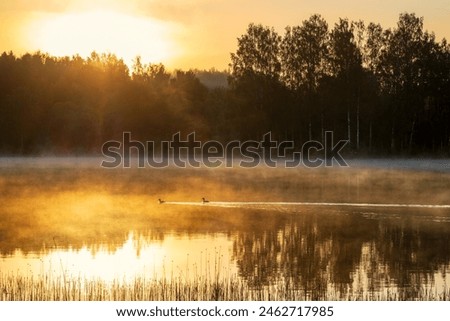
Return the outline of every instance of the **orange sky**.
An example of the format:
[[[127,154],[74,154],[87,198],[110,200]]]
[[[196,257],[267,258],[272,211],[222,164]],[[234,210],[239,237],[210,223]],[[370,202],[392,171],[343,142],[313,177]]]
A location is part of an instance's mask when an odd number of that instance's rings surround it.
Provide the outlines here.
[[[77,52],[84,56],[95,50],[101,52],[113,52],[122,57],[129,65],[135,55],[141,55],[144,62],[162,62],[170,67],[189,68],[211,68],[226,69],[229,62],[230,53],[236,50],[236,38],[245,32],[247,25],[251,22],[274,26],[282,35],[285,25],[297,25],[314,13],[321,13],[332,27],[339,17],[346,17],[350,19],[379,22],[386,28],[395,26],[400,12],[413,12],[425,18],[425,28],[436,33],[437,39],[450,38],[450,2],[446,0],[362,0],[280,0],[276,1],[254,0],[63,0],[17,0],[0,2],[0,51],[12,50],[17,53],[40,50],[55,55],[72,55]]]

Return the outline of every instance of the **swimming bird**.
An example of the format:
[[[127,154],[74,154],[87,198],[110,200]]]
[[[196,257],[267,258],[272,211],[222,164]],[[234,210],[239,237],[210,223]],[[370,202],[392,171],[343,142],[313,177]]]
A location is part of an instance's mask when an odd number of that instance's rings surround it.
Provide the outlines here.
[[[202,198],[202,203],[204,204],[205,203],[209,203],[209,200],[208,200],[203,197]]]
[[[160,199],[159,197],[158,202],[160,204],[166,203],[165,202],[165,201]]]

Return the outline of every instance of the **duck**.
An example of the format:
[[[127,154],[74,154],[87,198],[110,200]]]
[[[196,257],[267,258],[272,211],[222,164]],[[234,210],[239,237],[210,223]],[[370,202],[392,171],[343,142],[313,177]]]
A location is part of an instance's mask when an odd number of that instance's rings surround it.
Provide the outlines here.
[[[202,203],[204,204],[205,203],[209,203],[209,200],[208,200],[203,197],[202,198]]]
[[[165,202],[165,201],[159,198],[158,201],[159,204],[164,204]]]

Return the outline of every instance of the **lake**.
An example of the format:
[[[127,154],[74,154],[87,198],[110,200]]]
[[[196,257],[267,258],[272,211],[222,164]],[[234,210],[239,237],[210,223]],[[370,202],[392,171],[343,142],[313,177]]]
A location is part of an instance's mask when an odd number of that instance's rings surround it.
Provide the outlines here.
[[[448,300],[450,280],[450,166],[448,160],[360,160],[351,162],[349,168],[232,168],[102,169],[98,158],[0,158],[0,296],[2,300],[33,300],[210,299],[232,300],[236,299],[379,300]],[[200,202],[205,196],[210,202]],[[159,205],[158,198],[166,202]]]

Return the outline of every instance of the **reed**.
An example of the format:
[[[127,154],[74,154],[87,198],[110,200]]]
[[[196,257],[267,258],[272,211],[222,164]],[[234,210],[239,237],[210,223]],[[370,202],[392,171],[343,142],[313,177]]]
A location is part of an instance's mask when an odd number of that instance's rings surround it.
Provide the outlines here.
[[[0,299],[4,301],[303,301],[307,300],[326,301],[335,301],[339,300],[350,301],[358,300],[371,301],[392,301],[409,300],[432,301],[437,300],[442,301],[450,299],[450,289],[439,290],[427,288],[420,288],[413,291],[398,291],[387,289],[383,291],[370,293],[358,291],[353,292],[349,291],[341,292],[337,290],[317,291],[307,291],[295,287],[289,282],[280,282],[266,286],[251,286],[244,280],[236,276],[204,278],[199,276],[189,280],[179,277],[169,279],[163,278],[162,279],[138,277],[128,282],[124,280],[115,280],[108,282],[98,279],[87,279],[76,277],[24,276],[20,276],[0,274]]]

